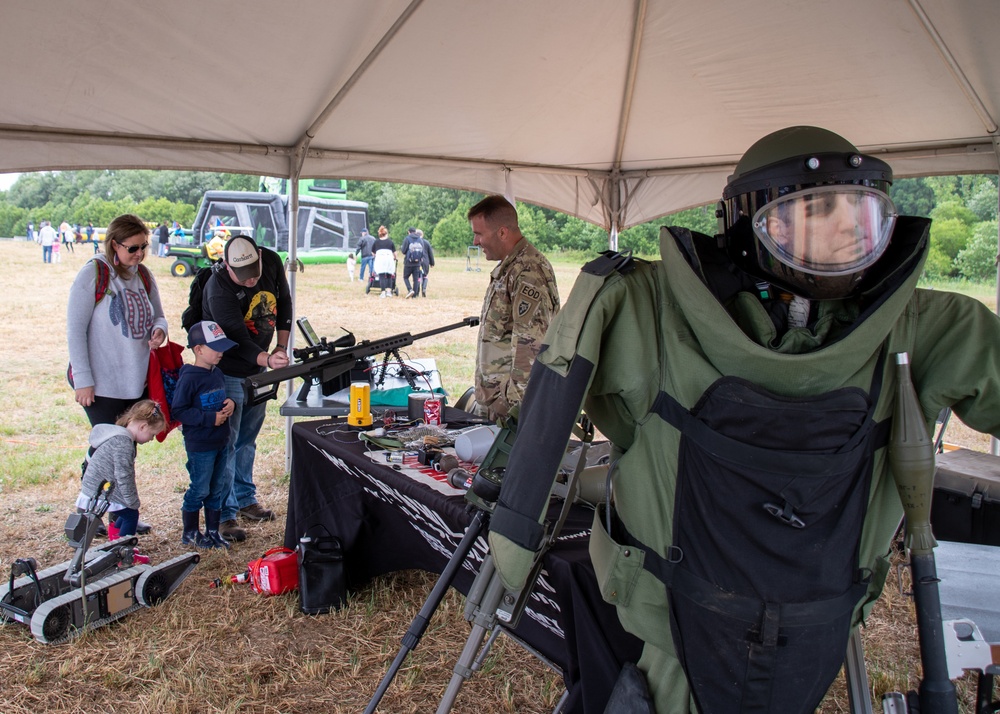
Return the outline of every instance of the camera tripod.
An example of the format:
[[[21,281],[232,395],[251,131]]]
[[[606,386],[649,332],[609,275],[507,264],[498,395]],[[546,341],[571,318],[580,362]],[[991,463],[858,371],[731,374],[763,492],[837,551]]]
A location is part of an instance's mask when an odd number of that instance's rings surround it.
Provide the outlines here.
[[[450,712],[462,686],[480,667],[499,633],[516,628],[541,569],[544,555],[554,543],[576,497],[579,475],[585,465],[586,452],[594,432],[589,421],[584,416],[582,448],[575,468],[568,479],[565,499],[555,525],[547,529],[541,547],[535,556],[529,576],[520,590],[509,590],[503,585],[491,554],[487,554],[467,596],[464,616],[472,625],[472,630],[454,668],[454,672],[437,710],[437,714]],[[365,714],[373,714],[409,652],[416,648],[433,615],[480,534],[486,530],[500,492],[505,464],[514,436],[512,429],[503,429],[497,436],[483,463],[474,476],[466,497],[475,513],[463,537],[432,590],[427,600],[403,637],[401,648],[365,710]],[[564,692],[554,711],[559,713],[568,693]],[[559,669],[529,648],[525,647],[554,669]],[[490,632],[489,640],[483,644]]]

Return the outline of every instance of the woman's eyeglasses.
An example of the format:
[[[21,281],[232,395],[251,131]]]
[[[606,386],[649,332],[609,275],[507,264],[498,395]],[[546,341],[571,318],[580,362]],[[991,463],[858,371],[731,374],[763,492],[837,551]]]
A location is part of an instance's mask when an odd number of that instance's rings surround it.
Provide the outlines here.
[[[133,245],[127,246],[120,242],[116,241],[118,245],[126,249],[129,254],[134,254],[139,251],[145,251],[149,246],[149,242],[139,245]]]

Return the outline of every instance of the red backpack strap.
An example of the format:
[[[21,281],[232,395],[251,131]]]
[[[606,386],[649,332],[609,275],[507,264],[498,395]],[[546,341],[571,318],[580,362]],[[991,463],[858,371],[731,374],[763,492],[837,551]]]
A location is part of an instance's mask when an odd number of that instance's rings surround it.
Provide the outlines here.
[[[107,264],[100,260],[93,260],[96,269],[95,292],[95,306],[104,298],[107,293],[110,280],[110,269]]]
[[[100,260],[93,260],[96,270],[95,293],[95,305],[99,303],[107,293],[110,280],[110,269],[107,264]],[[137,271],[147,295],[150,293],[153,278],[151,273],[146,266],[140,264]]]
[[[148,268],[142,264],[138,264],[138,274],[142,282],[148,296],[149,295],[151,288],[153,278]]]

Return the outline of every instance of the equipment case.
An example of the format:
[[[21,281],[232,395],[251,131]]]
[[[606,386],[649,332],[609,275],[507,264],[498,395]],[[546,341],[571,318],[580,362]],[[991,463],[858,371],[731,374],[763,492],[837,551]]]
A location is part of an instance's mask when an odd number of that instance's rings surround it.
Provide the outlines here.
[[[931,517],[934,535],[937,539],[969,543],[1000,546],[1000,457],[964,449],[957,449],[937,455],[937,467]]]

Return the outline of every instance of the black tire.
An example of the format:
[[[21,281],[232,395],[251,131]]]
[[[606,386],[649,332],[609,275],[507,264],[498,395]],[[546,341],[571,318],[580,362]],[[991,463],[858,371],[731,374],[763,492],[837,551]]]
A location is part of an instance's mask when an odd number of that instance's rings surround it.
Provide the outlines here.
[[[193,272],[190,265],[185,261],[178,259],[171,266],[171,274],[176,277],[189,277]]]
[[[59,640],[67,634],[72,621],[71,610],[69,605],[63,605],[53,609],[46,618],[42,627],[45,638],[49,641]]]
[[[164,600],[167,596],[170,584],[166,577],[163,573],[153,573],[148,578],[145,583],[143,590],[143,599],[151,606],[157,605]]]

